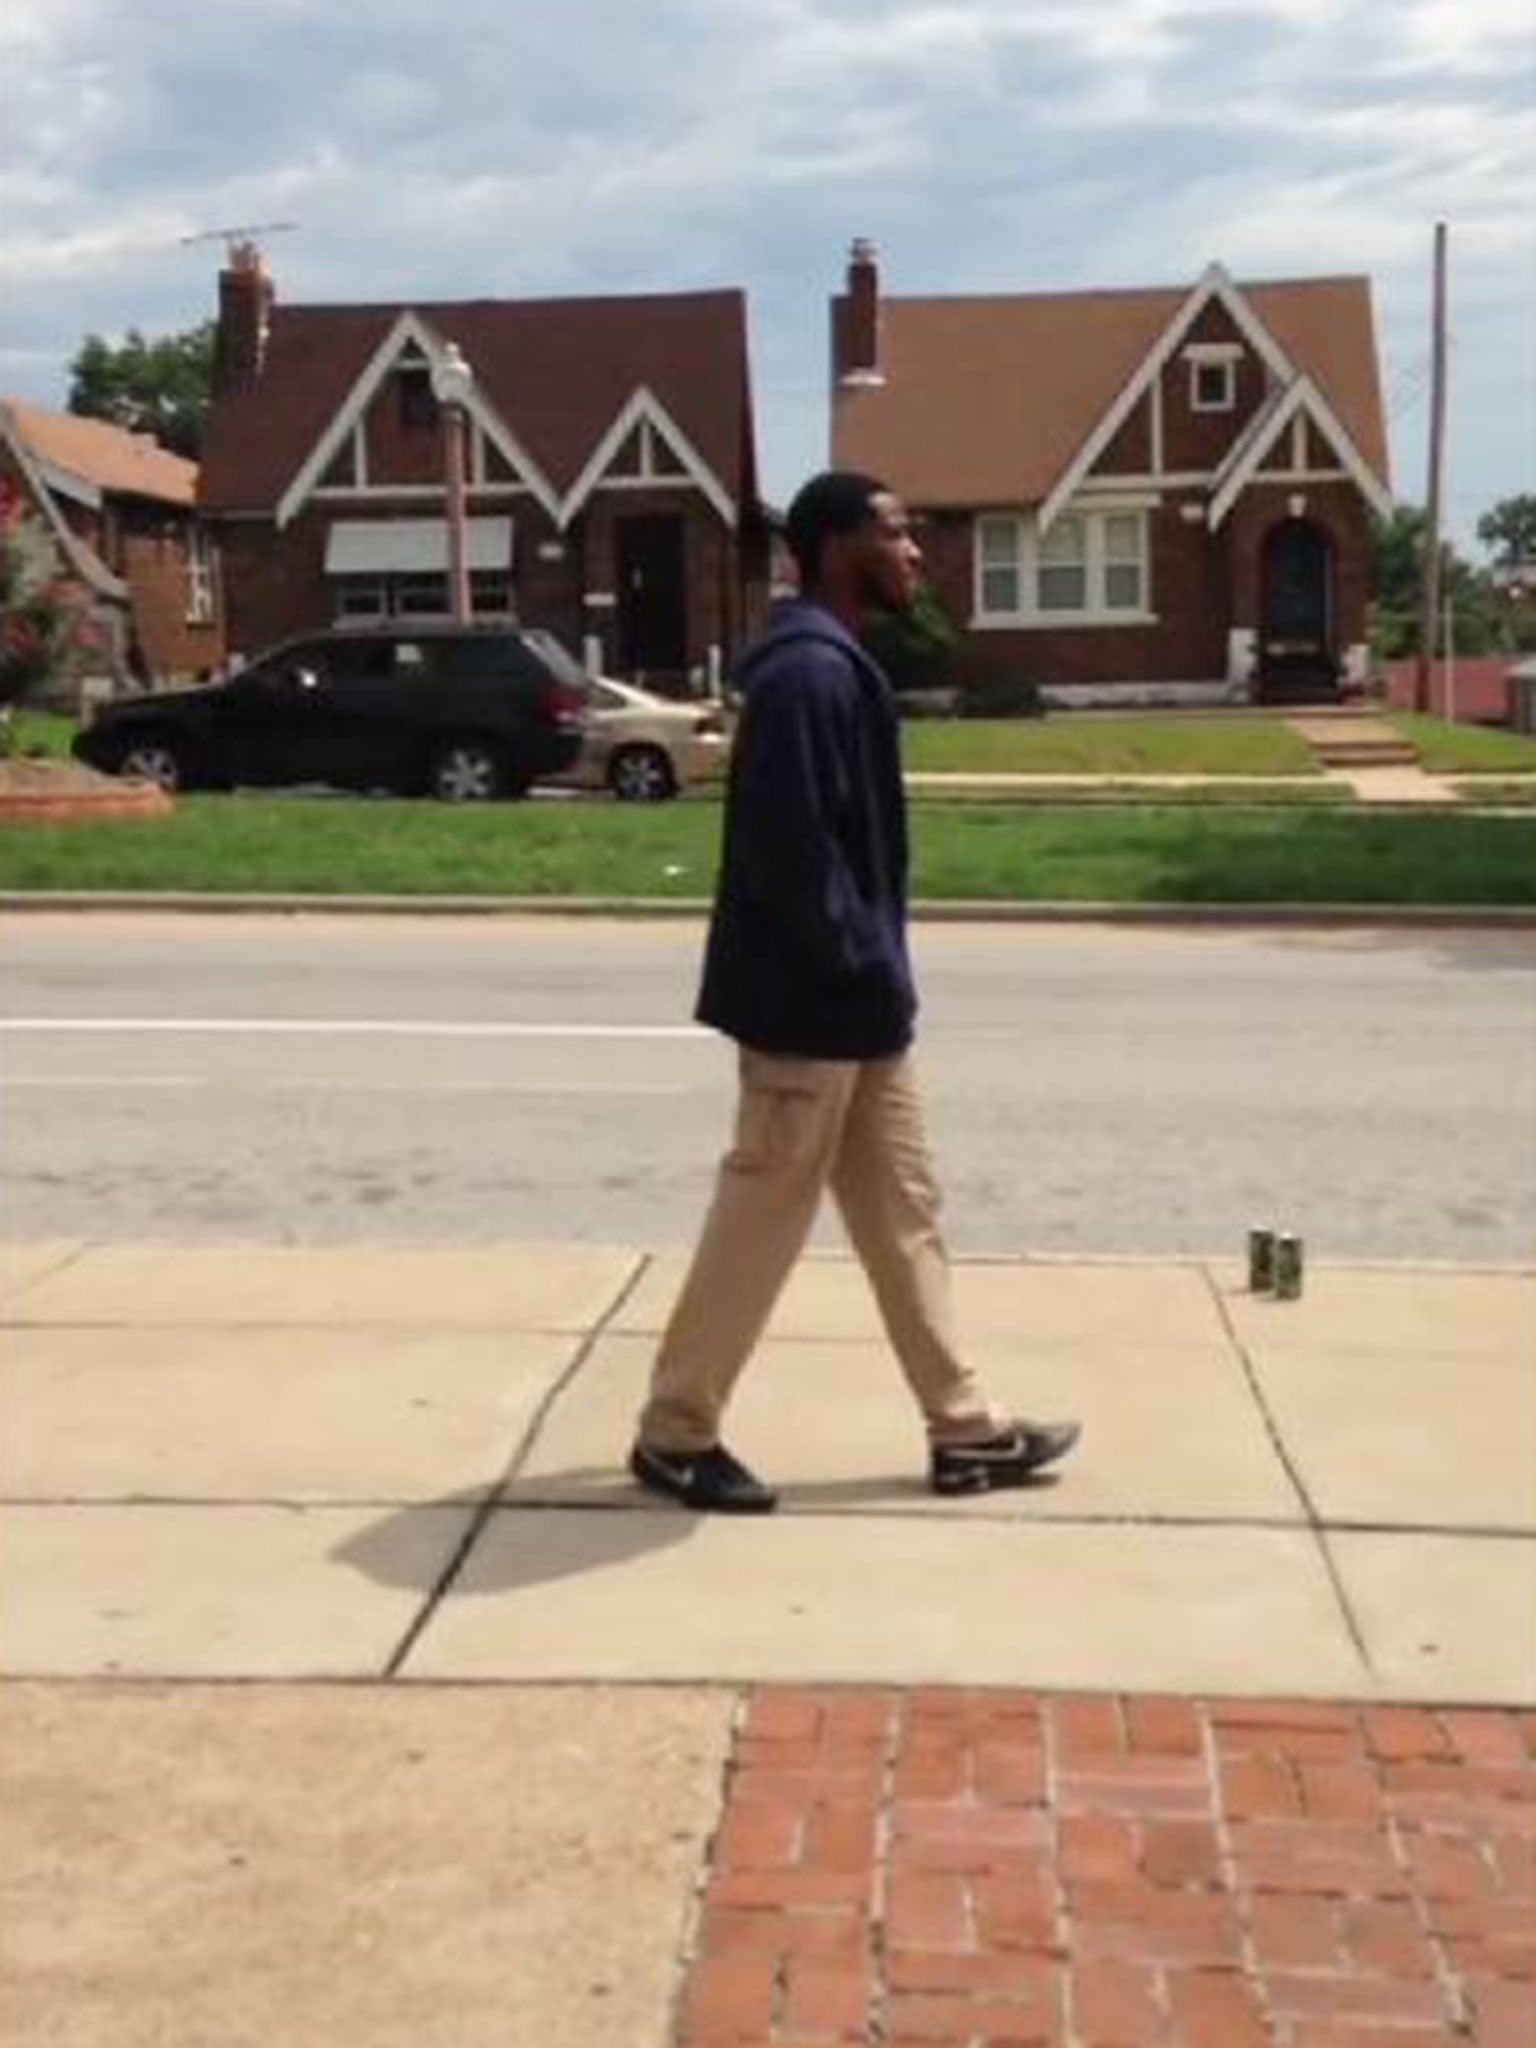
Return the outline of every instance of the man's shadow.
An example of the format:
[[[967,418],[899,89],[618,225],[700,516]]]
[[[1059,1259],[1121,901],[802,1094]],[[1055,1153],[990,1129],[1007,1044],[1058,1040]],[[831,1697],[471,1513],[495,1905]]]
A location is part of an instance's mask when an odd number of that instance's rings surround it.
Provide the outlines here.
[[[618,1567],[690,1541],[710,1517],[646,1495],[614,1467],[581,1467],[501,1486],[467,1490],[394,1509],[338,1545],[333,1555],[376,1584],[429,1596],[452,1569],[451,1593],[470,1598],[519,1590]],[[922,1481],[909,1475],[784,1483],[778,1515],[753,1520],[770,1542],[773,1523],[822,1515],[833,1524],[849,1509],[934,1522],[977,1511],[1008,1512],[1007,1503],[1050,1489],[1057,1475],[1045,1472],[1020,1489],[930,1504]],[[447,1543],[423,1544],[423,1514],[458,1516],[460,1526]],[[827,1529],[830,1550],[836,1530]]]

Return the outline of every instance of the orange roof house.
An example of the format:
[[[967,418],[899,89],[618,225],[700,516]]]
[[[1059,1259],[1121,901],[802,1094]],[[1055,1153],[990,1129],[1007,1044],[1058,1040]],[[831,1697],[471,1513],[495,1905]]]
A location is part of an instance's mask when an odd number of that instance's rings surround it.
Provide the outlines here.
[[[197,506],[198,465],[171,453],[150,438],[101,421],[6,398],[0,401],[0,467],[51,534],[65,571],[92,593],[110,664],[123,678],[172,680],[215,668],[223,658],[217,571]]]
[[[845,292],[832,303],[834,461],[880,475],[922,515],[931,579],[964,631],[962,674],[974,681],[1033,681],[1060,703],[1328,697],[1363,674],[1370,516],[1390,510],[1387,453],[1369,283],[1360,276],[1239,284],[1214,265],[1190,287],[973,297],[885,297],[872,247],[855,242]]]

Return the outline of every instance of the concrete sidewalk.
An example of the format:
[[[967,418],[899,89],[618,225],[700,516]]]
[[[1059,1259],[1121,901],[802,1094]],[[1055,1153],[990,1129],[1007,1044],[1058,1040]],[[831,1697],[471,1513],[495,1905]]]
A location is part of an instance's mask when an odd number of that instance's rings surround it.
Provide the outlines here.
[[[784,1488],[784,1511],[767,1523],[707,1522],[638,1498],[619,1473],[634,1408],[681,1258],[594,1247],[210,1249],[18,1245],[0,1255],[5,1327],[0,1474],[8,1839],[1,1871],[13,2040],[84,2044],[567,2044],[866,2039],[875,1979],[811,1975],[791,2008],[789,1949],[741,1959],[767,1923],[738,1924],[723,1844],[762,1843],[789,1823],[734,1818],[755,1737],[734,1735],[742,1700],[788,1684],[777,1728],[819,1745],[816,1769],[845,1769],[834,1686],[884,1687],[850,1719],[891,1732],[926,1688],[1030,1688],[976,1696],[1040,1727],[1040,1698],[1203,1700],[1201,1728],[1319,1713],[1345,1762],[1390,1701],[1510,1709],[1536,1701],[1536,1447],[1529,1366],[1536,1280],[1522,1273],[1313,1267],[1302,1302],[1255,1301],[1220,1262],[963,1262],[956,1277],[968,1341],[1004,1399],[1085,1418],[1084,1448],[1056,1482],[1018,1495],[939,1504],[921,1488],[922,1446],[856,1266],[834,1258],[802,1264],[741,1394],[731,1440]],[[1090,2040],[1035,1971],[1009,2040]],[[1420,1716],[1436,1742],[1520,1743],[1519,1717]],[[1066,1815],[1036,1780],[1029,1817],[998,1822],[989,1856]],[[929,1983],[925,2041],[986,2038]],[[884,1886],[870,1835],[856,1862],[862,1944]],[[969,1777],[936,1828],[983,1826]],[[805,1861],[808,1805],[791,1856],[785,1835],[767,1868]],[[1302,2041],[1290,2021],[1222,2041]],[[774,1923],[775,1942],[854,1937]],[[698,1930],[723,1904],[725,1957]],[[776,1788],[789,1799],[800,1764],[792,1743]],[[1164,2030],[1103,2040],[1216,2040]]]

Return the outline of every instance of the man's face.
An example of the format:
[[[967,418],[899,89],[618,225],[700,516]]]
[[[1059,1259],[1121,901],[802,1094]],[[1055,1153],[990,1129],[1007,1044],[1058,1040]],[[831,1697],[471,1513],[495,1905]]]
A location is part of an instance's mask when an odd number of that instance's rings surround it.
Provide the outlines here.
[[[871,500],[871,516],[850,540],[854,555],[855,583],[863,605],[902,615],[909,609],[917,589],[922,563],[921,551],[912,534],[909,515],[899,499],[892,493],[880,493]]]

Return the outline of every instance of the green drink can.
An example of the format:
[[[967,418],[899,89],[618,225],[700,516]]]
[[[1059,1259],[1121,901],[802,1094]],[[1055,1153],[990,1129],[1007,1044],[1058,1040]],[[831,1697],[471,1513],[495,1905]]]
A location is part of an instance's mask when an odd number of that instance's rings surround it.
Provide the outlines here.
[[[1248,1232],[1248,1271],[1250,1292],[1257,1294],[1266,1294],[1273,1291],[1275,1283],[1275,1256],[1276,1244],[1274,1231],[1266,1227],[1254,1226]]]
[[[1290,1234],[1281,1234],[1276,1241],[1274,1259],[1274,1292],[1277,1299],[1294,1300],[1302,1295],[1304,1263],[1304,1246],[1301,1238]]]

